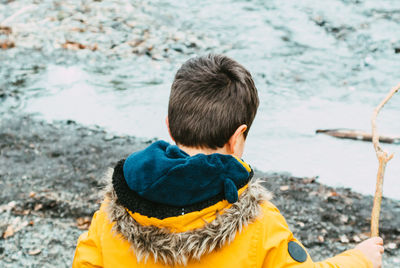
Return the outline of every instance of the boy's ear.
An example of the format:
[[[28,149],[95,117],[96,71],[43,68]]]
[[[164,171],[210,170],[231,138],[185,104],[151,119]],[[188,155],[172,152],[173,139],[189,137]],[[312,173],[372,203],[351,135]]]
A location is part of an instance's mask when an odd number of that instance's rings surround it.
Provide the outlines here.
[[[231,154],[239,155],[240,154],[241,155],[243,151],[244,141],[244,136],[243,134],[246,130],[247,129],[247,125],[243,124],[239,126],[231,137],[228,142],[229,148]]]
[[[168,115],[166,118],[166,122],[165,120],[168,131],[169,135],[174,142],[175,142],[174,138],[172,137],[169,125]]]

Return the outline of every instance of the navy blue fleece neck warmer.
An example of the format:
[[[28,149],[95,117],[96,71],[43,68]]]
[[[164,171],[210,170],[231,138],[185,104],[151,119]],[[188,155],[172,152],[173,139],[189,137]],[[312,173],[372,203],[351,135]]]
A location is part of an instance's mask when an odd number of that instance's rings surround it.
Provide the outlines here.
[[[133,153],[126,160],[123,167],[124,176],[129,188],[137,193],[142,197],[151,201],[174,206],[185,206],[194,204],[211,198],[223,192],[225,197],[228,202],[233,203],[238,200],[238,187],[244,186],[249,181],[249,173],[246,169],[237,159],[230,155],[216,154],[207,155],[203,154],[198,154],[192,157],[180,149],[175,145],[171,145],[164,141],[157,141],[144,150]]]

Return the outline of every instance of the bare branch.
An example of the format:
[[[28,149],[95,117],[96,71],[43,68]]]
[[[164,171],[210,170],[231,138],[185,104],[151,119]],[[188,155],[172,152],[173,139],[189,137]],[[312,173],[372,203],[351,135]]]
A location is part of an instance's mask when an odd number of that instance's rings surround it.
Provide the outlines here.
[[[379,162],[379,166],[378,170],[376,187],[371,218],[371,237],[378,236],[379,234],[379,219],[381,206],[383,187],[383,182],[385,170],[387,163],[393,158],[393,154],[390,155],[380,147],[379,136],[377,130],[376,120],[378,115],[380,111],[384,106],[400,89],[400,83],[397,86],[393,88],[383,101],[376,107],[373,113],[371,121],[372,125],[372,138],[375,151]]]

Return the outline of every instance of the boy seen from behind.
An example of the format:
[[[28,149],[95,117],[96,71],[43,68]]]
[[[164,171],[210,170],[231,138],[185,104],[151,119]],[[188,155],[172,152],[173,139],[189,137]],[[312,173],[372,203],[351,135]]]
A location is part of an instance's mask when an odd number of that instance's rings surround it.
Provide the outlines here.
[[[157,141],[144,150],[133,153],[126,159],[120,160],[110,174],[101,208],[94,214],[89,231],[80,236],[72,267],[261,267],[278,268],[282,267],[349,268],[381,268],[381,256],[383,252],[383,242],[381,238],[370,238],[356,247],[322,262],[313,262],[303,245],[294,237],[280,211],[270,202],[271,196],[253,176],[253,169],[241,159],[246,139],[257,110],[259,102],[257,90],[250,74],[242,65],[224,55],[209,55],[191,59],[184,63],[177,73],[171,88],[167,122],[169,132],[176,145],[172,145],[164,141]]]

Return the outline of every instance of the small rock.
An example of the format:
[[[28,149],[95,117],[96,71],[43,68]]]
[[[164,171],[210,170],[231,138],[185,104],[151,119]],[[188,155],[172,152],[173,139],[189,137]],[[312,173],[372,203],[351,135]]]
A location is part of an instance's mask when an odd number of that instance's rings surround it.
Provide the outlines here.
[[[15,208],[16,204],[15,200],[8,203],[9,204],[1,205],[0,208],[0,213],[1,213],[5,211],[9,211],[14,208]]]
[[[304,184],[308,184],[316,182],[316,181],[318,178],[318,176],[313,177],[309,178],[304,178],[303,181]]]
[[[347,243],[345,244],[349,243],[349,240],[346,235],[340,235],[339,240],[340,238],[341,243]]]
[[[390,242],[392,243],[387,244],[386,246],[387,248],[392,250],[397,248],[397,247],[396,243]]]
[[[69,41],[67,40],[63,45],[62,43],[62,47],[65,49],[74,50],[85,49],[86,47],[87,46],[80,43],[73,41]]]
[[[39,203],[37,203],[34,207],[34,211],[37,211],[43,208],[43,204]]]
[[[126,21],[125,24],[130,27],[133,28],[135,28],[138,24],[138,22],[133,20],[129,21]]]
[[[15,43],[13,41],[7,40],[3,42],[0,42],[0,48],[4,50],[8,49],[13,48],[15,47]]]
[[[89,217],[81,217],[76,220],[76,224],[78,228],[78,229],[83,230],[88,230],[90,226],[91,222],[91,218]]]
[[[338,196],[329,196],[327,199],[327,200],[329,203],[333,203],[339,201],[339,200]]]
[[[319,26],[323,26],[327,23],[326,22],[322,16],[317,16],[313,18],[313,21]]]
[[[198,46],[196,42],[188,41],[189,42],[185,42],[185,46],[188,48],[194,48]]]
[[[303,222],[299,221],[297,223],[301,228],[305,226],[305,224]]]
[[[344,201],[346,205],[353,205],[354,202],[353,199],[346,197],[344,197]]]
[[[183,45],[179,44],[172,44],[170,48],[180,53],[184,53],[185,51],[185,47]]]
[[[110,141],[114,139],[115,137],[115,136],[111,134],[107,134],[103,139],[106,141]]]
[[[394,49],[396,54],[399,54],[400,52],[400,47],[397,47]]]
[[[335,197],[340,195],[335,191],[332,191],[328,193],[328,196],[332,196],[330,197],[334,196]]]
[[[353,237],[354,242],[358,243],[361,242],[361,238],[359,236],[355,235]]]
[[[0,34],[8,35],[12,33],[12,28],[7,26],[0,26]]]
[[[282,36],[281,39],[286,42],[290,41],[290,38],[287,36]]]
[[[340,217],[340,221],[344,223],[347,223],[349,219],[350,218],[346,215],[341,215]]]
[[[23,209],[20,213],[20,215],[29,215],[31,211],[32,210],[26,209],[24,211]]]
[[[32,249],[34,250],[29,250],[28,254],[33,256],[36,255],[40,254],[41,252],[41,250],[39,249]]]
[[[62,152],[60,151],[54,151],[50,153],[50,157],[55,158],[56,158],[62,155]]]
[[[15,233],[14,228],[10,225],[9,224],[6,230],[3,235],[3,239],[6,239],[13,236]]]
[[[318,241],[321,243],[325,242],[324,241],[324,237],[321,235],[318,236]]]
[[[290,187],[288,185],[284,185],[280,187],[281,192],[282,191],[286,191],[289,190]]]
[[[147,49],[146,46],[142,45],[139,45],[137,46],[132,49],[132,53],[139,54],[137,55],[142,55],[146,53]]]

